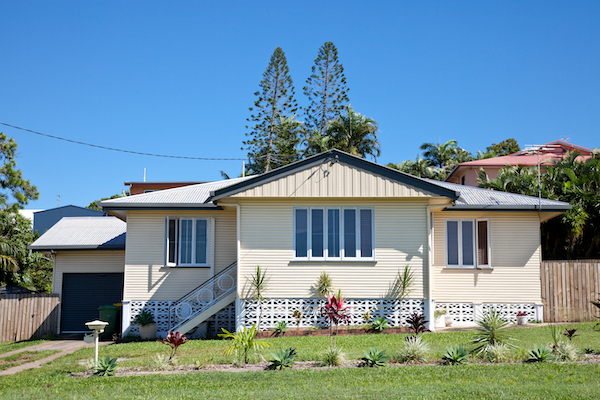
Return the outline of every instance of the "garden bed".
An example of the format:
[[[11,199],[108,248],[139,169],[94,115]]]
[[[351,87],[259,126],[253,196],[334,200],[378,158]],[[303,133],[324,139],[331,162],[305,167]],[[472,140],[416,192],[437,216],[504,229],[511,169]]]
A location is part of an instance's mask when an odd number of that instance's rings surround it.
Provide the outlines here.
[[[278,334],[273,329],[257,332],[256,339],[279,337],[292,337],[315,336],[329,336],[331,331],[327,328],[320,329],[310,328],[288,328],[287,332]],[[412,332],[409,328],[403,327],[385,328],[382,332],[378,332],[369,327],[360,327],[362,328],[354,327],[350,328],[346,327],[340,327],[337,332],[337,336],[359,335],[370,334],[406,334]]]

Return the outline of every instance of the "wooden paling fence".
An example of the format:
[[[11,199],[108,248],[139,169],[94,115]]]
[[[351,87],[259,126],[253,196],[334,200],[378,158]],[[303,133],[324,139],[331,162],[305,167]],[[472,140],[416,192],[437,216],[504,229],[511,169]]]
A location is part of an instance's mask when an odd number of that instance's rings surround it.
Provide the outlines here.
[[[59,315],[59,296],[56,294],[4,294],[0,296],[0,342],[25,340],[43,337],[48,334],[57,334]]]
[[[596,316],[600,314],[600,310],[589,302],[596,301],[600,298],[600,260],[567,260],[563,261],[543,261],[540,266],[541,270],[542,298],[544,306],[544,322],[570,322],[597,321]]]

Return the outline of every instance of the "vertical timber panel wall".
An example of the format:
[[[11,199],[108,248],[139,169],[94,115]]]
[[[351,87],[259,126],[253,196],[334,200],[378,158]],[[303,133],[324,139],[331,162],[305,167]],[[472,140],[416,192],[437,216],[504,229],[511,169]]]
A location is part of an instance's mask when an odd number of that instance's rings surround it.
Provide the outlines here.
[[[0,342],[13,341],[19,341],[40,338],[49,334],[56,334],[58,327],[59,307],[59,296],[56,294],[8,294],[4,295],[0,295]]]
[[[542,297],[544,306],[544,322],[571,322],[596,321],[600,311],[590,301],[598,301],[600,297],[600,260],[552,260],[541,262]]]

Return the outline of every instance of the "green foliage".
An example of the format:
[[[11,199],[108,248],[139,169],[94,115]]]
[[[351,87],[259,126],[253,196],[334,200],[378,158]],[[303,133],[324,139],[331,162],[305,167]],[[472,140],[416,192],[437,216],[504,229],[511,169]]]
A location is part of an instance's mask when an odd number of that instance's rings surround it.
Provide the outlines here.
[[[315,290],[318,295],[322,297],[327,297],[332,291],[333,284],[331,279],[329,275],[324,271],[320,275],[315,285]]]
[[[508,138],[498,143],[494,143],[486,148],[486,152],[493,152],[496,158],[497,157],[513,154],[521,150],[519,145],[517,141],[513,138]]]
[[[248,109],[253,113],[247,120],[249,124],[246,128],[250,131],[246,133],[247,140],[242,143],[248,151],[250,162],[247,166],[248,171],[253,174],[263,173],[298,160],[299,155],[297,150],[303,130],[302,124],[295,119],[295,113],[298,108],[294,95],[294,87],[285,55],[281,48],[277,47],[272,55],[268,66],[259,85],[261,89],[255,93],[256,99],[253,106]]]
[[[412,290],[415,278],[414,277],[414,273],[408,264],[406,265],[402,271],[399,270],[397,275],[395,279],[388,290],[386,297],[395,299],[400,301],[400,304],[409,295]]]
[[[389,323],[385,317],[377,317],[372,320],[371,327],[372,330],[377,332],[381,332],[385,329],[389,327]]]
[[[480,352],[488,345],[502,344],[512,340],[505,329],[508,324],[508,321],[502,317],[500,313],[494,309],[492,309],[484,314],[481,320],[477,321],[478,330],[474,335],[472,341],[477,346],[474,351],[476,352]]]
[[[129,196],[130,192],[127,190],[123,190],[120,194],[116,194],[109,197],[102,198],[102,199],[91,202],[86,208],[99,211],[102,211],[98,204],[99,203],[106,200],[110,200]]]
[[[0,211],[0,286],[9,285],[17,285],[25,287],[31,290],[47,292],[52,291],[52,263],[48,256],[38,252],[32,253],[26,248],[39,237],[39,233],[32,233],[32,223],[17,212],[10,209]]]
[[[404,343],[404,347],[401,347],[399,351],[399,361],[407,363],[417,363],[426,362],[430,349],[429,345],[423,341],[421,336],[406,336]]]
[[[419,156],[417,156],[415,160],[406,160],[400,163],[390,163],[386,166],[409,174],[418,177],[439,180],[443,180],[445,177],[445,172],[441,168],[432,166],[429,160],[424,159]]]
[[[334,346],[330,346],[323,355],[322,361],[325,366],[329,366],[336,367],[342,365],[345,360],[345,355],[343,352],[341,347]]]
[[[390,357],[385,354],[385,350],[379,351],[376,346],[375,346],[367,351],[363,351],[364,355],[361,359],[363,365],[367,367],[380,367],[385,366]]]
[[[145,326],[151,323],[155,322],[153,315],[153,314],[146,310],[142,310],[135,318],[133,322],[140,325],[141,326]]]
[[[534,344],[534,348],[532,350],[528,350],[528,357],[527,361],[532,363],[537,362],[543,362],[554,359],[556,357],[552,354],[552,350],[547,348],[543,345],[538,346]]]
[[[560,341],[553,347],[552,352],[557,360],[566,361],[575,361],[578,357],[578,350],[573,343],[566,341]]]
[[[18,146],[13,138],[8,139],[4,133],[0,133],[0,156],[4,164],[0,168],[0,188],[5,191],[0,193],[0,210],[16,212],[20,208],[27,204],[31,200],[35,200],[39,198],[39,193],[36,187],[31,184],[29,180],[24,179],[20,170],[16,168],[16,159]],[[10,203],[11,197],[14,203]]]
[[[274,333],[277,335],[281,335],[285,333],[288,329],[288,323],[284,321],[279,321],[275,324],[274,329]]]
[[[250,291],[249,296],[257,300],[258,302],[258,327],[261,324],[262,310],[261,304],[264,299],[263,295],[268,285],[268,281],[265,268],[261,271],[260,265],[257,265],[254,274],[250,276],[249,282],[250,284]]]
[[[117,358],[111,358],[109,354],[104,358],[99,358],[98,363],[94,368],[96,375],[103,376],[114,376],[116,369],[118,369]]]
[[[349,99],[347,95],[346,80],[344,73],[344,69],[338,58],[338,52],[335,46],[332,42],[326,42],[320,47],[317,57],[311,70],[311,74],[306,81],[306,85],[303,89],[304,93],[308,98],[309,104],[305,111],[306,116],[305,123],[308,131],[316,131],[320,137],[325,137],[325,130],[329,122],[339,116],[345,106],[349,103]]]
[[[230,355],[235,352],[236,361],[245,364],[248,362],[248,356],[251,350],[256,350],[270,346],[269,342],[260,342],[255,339],[258,329],[254,324],[251,328],[243,327],[241,331],[237,332],[230,332],[223,328],[222,329],[224,333],[217,335],[220,337],[226,339],[232,339],[232,345],[227,348],[225,352],[226,355]]]
[[[508,361],[510,353],[510,349],[508,345],[503,343],[498,343],[494,344],[490,344],[485,346],[482,353],[484,358],[488,361],[492,363],[497,363],[504,362]]]
[[[470,355],[469,351],[463,346],[452,345],[447,347],[445,352],[442,357],[445,363],[453,365],[466,364],[468,362]]]
[[[294,360],[296,356],[296,352],[294,348],[290,347],[286,349],[279,348],[275,353],[271,353],[272,359],[268,361],[270,362],[269,369],[282,370],[280,369],[290,368],[294,364]]]

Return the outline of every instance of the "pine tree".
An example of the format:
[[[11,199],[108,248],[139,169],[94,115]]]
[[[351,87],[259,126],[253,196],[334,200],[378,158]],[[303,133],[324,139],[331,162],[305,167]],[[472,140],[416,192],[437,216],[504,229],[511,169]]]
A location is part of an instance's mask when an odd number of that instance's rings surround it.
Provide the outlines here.
[[[319,50],[318,55],[312,68],[310,77],[306,81],[306,85],[303,89],[305,94],[308,98],[310,103],[308,107],[305,111],[306,116],[305,123],[307,129],[319,134],[323,137],[328,123],[339,116],[349,101],[347,94],[346,80],[343,66],[338,60],[338,52],[335,46],[332,42],[326,42]]]
[[[249,173],[262,173],[298,160],[297,146],[300,140],[298,135],[301,128],[301,123],[295,120],[294,114],[298,108],[294,96],[294,88],[284,52],[281,48],[277,47],[272,55],[268,66],[260,83],[260,90],[254,94],[258,97],[254,103],[254,107],[249,108],[252,114],[247,120],[252,127],[246,126],[250,131],[245,135],[249,138],[243,143],[248,151],[249,163],[247,169]]]

